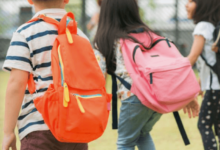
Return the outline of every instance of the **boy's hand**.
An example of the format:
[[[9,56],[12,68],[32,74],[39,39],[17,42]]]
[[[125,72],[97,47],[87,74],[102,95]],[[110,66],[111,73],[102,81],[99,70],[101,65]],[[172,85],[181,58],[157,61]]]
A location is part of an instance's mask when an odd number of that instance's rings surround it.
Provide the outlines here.
[[[193,115],[193,119],[194,118],[199,115],[199,112],[200,108],[196,97],[195,99],[188,104],[188,105],[183,108],[185,115],[187,112],[190,119]]]
[[[11,150],[17,150],[16,145],[16,137],[14,133],[10,133],[12,134],[4,134],[2,146],[2,150],[9,150],[11,147]]]

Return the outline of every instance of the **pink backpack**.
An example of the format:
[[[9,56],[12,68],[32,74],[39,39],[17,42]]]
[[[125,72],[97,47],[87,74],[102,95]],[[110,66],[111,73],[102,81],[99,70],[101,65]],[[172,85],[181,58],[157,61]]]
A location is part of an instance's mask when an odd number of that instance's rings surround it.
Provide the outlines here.
[[[134,42],[130,40],[125,40],[121,39],[121,46],[124,60],[126,68],[130,75],[134,83],[131,86],[131,92],[137,96],[142,103],[142,104],[155,111],[163,114],[180,110],[190,102],[199,94],[200,88],[195,75],[192,69],[192,67],[188,59],[183,57],[179,52],[175,45],[167,39],[161,37],[154,34],[152,34],[153,38],[153,44],[150,50],[145,50],[141,45]],[[150,40],[149,36],[145,33],[141,33],[137,34],[130,34],[145,45],[147,46],[150,44]]]
[[[200,87],[197,81],[191,65],[188,59],[183,57],[179,52],[175,45],[167,39],[151,33],[153,39],[153,43],[150,50],[146,50],[139,44],[127,39],[122,39],[120,40],[122,52],[126,68],[133,81],[132,86],[123,79],[114,74],[111,74],[113,83],[112,91],[113,97],[112,105],[113,125],[113,129],[117,129],[117,85],[116,78],[119,79],[122,84],[134,94],[138,97],[142,104],[155,111],[162,114],[166,113],[173,112],[174,116],[183,139],[186,146],[190,143],[184,128],[178,112],[177,111],[184,107],[196,97],[200,91]],[[132,33],[131,36],[135,38],[145,46],[149,47],[151,41],[149,35],[145,33],[141,33],[140,34],[138,30],[136,33]]]

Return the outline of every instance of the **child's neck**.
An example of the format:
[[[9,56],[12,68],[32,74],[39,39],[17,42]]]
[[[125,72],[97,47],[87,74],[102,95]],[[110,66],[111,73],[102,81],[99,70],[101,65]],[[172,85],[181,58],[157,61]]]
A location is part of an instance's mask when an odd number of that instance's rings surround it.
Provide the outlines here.
[[[35,10],[35,14],[36,13],[45,9],[64,9],[64,7],[50,8],[43,7],[35,6],[34,5]]]

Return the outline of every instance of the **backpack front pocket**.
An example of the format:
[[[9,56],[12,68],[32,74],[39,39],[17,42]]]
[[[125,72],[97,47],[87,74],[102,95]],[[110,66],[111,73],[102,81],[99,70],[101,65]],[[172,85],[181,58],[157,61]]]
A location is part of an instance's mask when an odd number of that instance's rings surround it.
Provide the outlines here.
[[[189,100],[191,98],[195,96],[195,92],[193,89],[193,84],[194,85],[197,84],[195,78],[192,78],[194,73],[191,68],[191,66],[183,66],[183,67],[172,69],[174,70],[166,70],[157,72],[153,72],[149,74],[149,84],[151,85],[152,89],[153,92],[157,99],[160,103],[168,104],[177,103],[185,100]],[[189,85],[192,85],[192,86],[189,87]]]
[[[66,116],[67,115],[69,119],[65,121],[66,123],[65,127],[66,125],[65,132],[82,133],[90,134],[93,133],[100,133],[104,131],[106,126],[106,120],[107,122],[109,111],[108,113],[107,106],[106,95],[99,94],[85,95],[75,94],[75,93],[70,95],[70,100],[68,108],[64,108],[67,110]]]

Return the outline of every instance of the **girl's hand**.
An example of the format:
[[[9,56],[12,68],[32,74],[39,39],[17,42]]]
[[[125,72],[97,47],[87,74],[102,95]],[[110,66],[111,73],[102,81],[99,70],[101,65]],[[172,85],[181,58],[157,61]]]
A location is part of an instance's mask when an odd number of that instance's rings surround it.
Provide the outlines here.
[[[199,97],[200,95],[203,99],[204,97],[204,93],[205,92],[201,91],[199,93]]]
[[[204,95],[204,92],[201,90],[200,89],[199,96],[201,96],[203,99]],[[199,77],[198,82],[201,88],[201,81]]]
[[[217,53],[219,49],[216,44],[215,42],[212,46],[212,51],[216,52]]]
[[[217,53],[219,49],[217,45],[220,39],[220,32],[219,30],[218,36],[215,42],[213,43],[212,47],[212,51],[216,52]]]
[[[195,98],[195,99],[188,104],[188,105],[183,108],[184,112],[185,115],[187,112],[190,119],[193,115],[193,118],[197,117],[199,114],[200,107],[198,103],[197,98]]]
[[[5,134],[3,138],[2,149],[3,150],[9,150],[11,147],[11,150],[17,150],[16,145],[16,137],[14,133],[9,133],[11,134]]]

